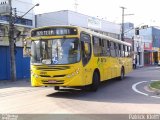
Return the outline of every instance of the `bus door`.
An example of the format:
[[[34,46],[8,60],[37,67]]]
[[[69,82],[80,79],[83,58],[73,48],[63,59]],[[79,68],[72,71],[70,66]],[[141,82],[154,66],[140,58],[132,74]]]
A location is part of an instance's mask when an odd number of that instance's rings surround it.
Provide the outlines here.
[[[82,78],[85,82],[85,85],[91,84],[92,80],[93,71],[92,69],[93,67],[91,63],[89,63],[89,62],[91,58],[91,40],[90,35],[89,35],[85,33],[81,33],[81,53],[83,68],[83,73]]]
[[[116,56],[115,63],[116,76],[115,77],[119,76],[121,71],[121,67],[120,63],[121,59],[120,60],[121,52],[120,54],[121,50],[120,52],[121,48],[120,50],[120,44],[116,43],[114,43],[114,46],[116,55],[114,56]]]
[[[102,39],[102,56],[103,57],[99,58],[99,60],[103,68],[103,78],[101,79],[106,80],[111,78],[111,69],[112,65],[109,63],[113,62],[111,60],[110,54],[111,56],[110,50],[109,41],[105,40]]]

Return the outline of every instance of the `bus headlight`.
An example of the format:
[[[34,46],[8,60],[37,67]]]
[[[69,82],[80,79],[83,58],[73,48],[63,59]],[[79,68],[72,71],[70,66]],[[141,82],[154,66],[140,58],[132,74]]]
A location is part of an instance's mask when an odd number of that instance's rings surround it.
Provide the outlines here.
[[[39,76],[39,75],[32,73],[32,76],[36,78],[40,77]]]
[[[38,78],[39,76],[35,74],[35,78]]]
[[[70,78],[77,75],[78,73],[79,75],[79,69],[80,71],[79,67],[76,71],[66,76],[68,78]]]

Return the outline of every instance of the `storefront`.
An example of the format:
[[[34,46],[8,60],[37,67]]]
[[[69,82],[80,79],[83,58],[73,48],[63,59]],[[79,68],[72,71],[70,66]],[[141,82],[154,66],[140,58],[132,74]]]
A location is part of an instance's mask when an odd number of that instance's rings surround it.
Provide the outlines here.
[[[30,29],[30,28],[19,27],[17,26],[15,30],[15,34],[19,31],[20,31],[22,36],[19,36],[16,40],[16,48],[15,52],[16,60],[16,69],[17,79],[22,79],[31,77],[30,76],[30,57],[23,57],[23,42],[22,42],[26,34],[29,33]],[[1,34],[0,41],[0,72],[0,80],[9,80],[10,78],[10,57],[9,48],[8,33],[7,25],[2,25],[4,26],[0,26],[0,36]]]
[[[153,57],[152,43],[146,42],[144,44],[144,63],[145,67],[147,65],[152,65],[153,59],[152,55]]]

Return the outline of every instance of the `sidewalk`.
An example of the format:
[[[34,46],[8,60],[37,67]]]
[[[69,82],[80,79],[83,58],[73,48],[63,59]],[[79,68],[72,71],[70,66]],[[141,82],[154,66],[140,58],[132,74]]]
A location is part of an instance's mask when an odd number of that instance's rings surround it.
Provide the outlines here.
[[[13,81],[9,80],[0,80],[0,89],[4,88],[15,87],[27,87],[31,86],[30,83],[30,79],[22,79],[20,80]]]

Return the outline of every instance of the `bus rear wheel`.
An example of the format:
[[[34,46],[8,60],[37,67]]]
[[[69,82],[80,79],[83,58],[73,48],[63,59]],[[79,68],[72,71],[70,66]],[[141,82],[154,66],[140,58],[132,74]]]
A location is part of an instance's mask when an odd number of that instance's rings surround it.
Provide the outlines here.
[[[94,72],[92,80],[92,84],[90,86],[90,90],[95,92],[95,90],[96,92],[98,88],[100,83],[100,78],[98,72]]]
[[[59,90],[61,88],[58,86],[54,86],[54,90]]]

